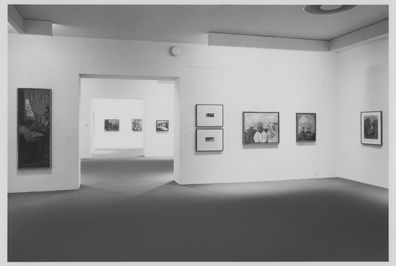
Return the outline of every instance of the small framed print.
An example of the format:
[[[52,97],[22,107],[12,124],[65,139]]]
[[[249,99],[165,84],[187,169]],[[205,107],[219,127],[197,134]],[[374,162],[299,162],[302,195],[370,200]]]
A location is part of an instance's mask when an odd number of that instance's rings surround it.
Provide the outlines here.
[[[223,127],[223,105],[221,104],[196,104],[196,127]]]
[[[224,144],[223,140],[224,132],[222,128],[220,129],[210,129],[204,128],[206,129],[196,129],[196,152],[220,152],[224,150]]]
[[[382,111],[369,111],[365,112],[361,112],[361,144],[376,145],[381,146],[382,144]]]
[[[132,131],[137,132],[141,132],[143,127],[142,126],[142,119],[132,119]]]
[[[169,120],[156,120],[156,131],[159,132],[164,132],[169,131]]]
[[[299,142],[312,142],[316,141],[316,113],[296,113],[296,141]]]
[[[120,123],[119,119],[105,119],[104,122],[104,130],[107,132],[115,131],[119,131],[119,123]]]

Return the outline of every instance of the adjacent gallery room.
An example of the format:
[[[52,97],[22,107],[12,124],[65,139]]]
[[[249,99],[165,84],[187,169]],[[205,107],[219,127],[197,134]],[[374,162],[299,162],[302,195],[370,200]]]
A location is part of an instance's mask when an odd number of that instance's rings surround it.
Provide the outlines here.
[[[9,262],[53,262],[92,261],[96,262],[139,261],[289,261],[389,261],[388,191],[389,187],[389,87],[388,5],[110,5],[97,5],[8,5],[8,184],[7,249]]]

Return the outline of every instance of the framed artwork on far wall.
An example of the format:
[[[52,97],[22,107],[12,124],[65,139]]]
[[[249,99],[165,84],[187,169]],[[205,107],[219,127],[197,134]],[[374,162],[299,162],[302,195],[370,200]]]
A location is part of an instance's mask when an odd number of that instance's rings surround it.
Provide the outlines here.
[[[119,119],[105,119],[104,122],[104,129],[106,132],[119,131]]]
[[[274,143],[279,143],[280,139],[279,130],[280,130],[279,117],[279,112],[242,112],[242,139],[243,145],[258,145]]]
[[[364,144],[381,146],[382,144],[382,111],[367,111],[365,112],[361,112],[361,143]]]
[[[17,127],[18,165],[18,169],[51,168],[51,162],[52,116],[52,93],[51,89],[18,88],[17,93]]]
[[[223,104],[196,104],[196,127],[223,127],[224,116],[223,111],[224,107]]]
[[[296,141],[299,142],[312,142],[316,141],[316,113],[296,113]]]
[[[156,120],[156,131],[159,132],[164,132],[169,131],[169,120]]]
[[[132,131],[137,132],[141,132],[143,127],[142,126],[142,119],[132,119]]]
[[[197,128],[196,131],[196,152],[222,152],[224,149],[224,139],[223,141],[224,132],[222,128],[218,129],[201,128]]]

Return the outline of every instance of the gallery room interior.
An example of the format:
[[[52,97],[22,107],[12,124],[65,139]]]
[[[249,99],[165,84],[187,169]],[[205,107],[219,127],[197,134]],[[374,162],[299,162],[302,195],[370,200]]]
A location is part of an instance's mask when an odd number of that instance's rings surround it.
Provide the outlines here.
[[[219,5],[147,5],[106,3],[79,5],[8,4],[7,65],[7,258],[8,262],[122,262],[163,261],[230,262],[264,261],[268,262],[329,261],[389,262],[389,220],[390,154],[389,25],[389,5],[299,5]]]

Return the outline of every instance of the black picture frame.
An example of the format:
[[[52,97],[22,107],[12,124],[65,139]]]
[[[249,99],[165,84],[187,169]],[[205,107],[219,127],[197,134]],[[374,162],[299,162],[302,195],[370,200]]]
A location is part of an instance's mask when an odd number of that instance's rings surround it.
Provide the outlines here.
[[[224,126],[224,105],[222,104],[196,104],[195,107],[195,126],[198,127],[218,128]],[[217,107],[221,108],[221,124],[215,123],[207,120],[205,124],[204,121],[200,121],[200,117],[201,117],[199,108],[201,107]],[[208,119],[210,119],[209,116]]]
[[[223,152],[224,150],[224,129],[222,128],[196,128],[195,135],[195,151],[198,152]],[[200,147],[200,142],[199,144],[198,136],[199,132],[203,132],[207,131],[216,131],[221,132],[221,148],[219,149],[204,149]],[[211,138],[211,136],[208,137]]]
[[[366,145],[383,146],[383,126],[382,111],[362,111],[360,114],[360,139],[361,144]],[[368,120],[371,118],[375,119],[371,121]]]
[[[30,88],[18,88],[17,91],[17,169],[25,169],[52,168],[52,89]]]
[[[280,113],[278,112],[273,112],[249,111],[246,111],[242,112],[242,145],[264,145],[279,144],[280,142]],[[254,123],[249,127],[249,131],[245,128],[247,121],[247,115],[250,115],[248,114],[253,114],[257,116],[257,114],[268,115],[276,115],[277,119],[275,127],[275,130],[274,129],[272,124],[271,129],[271,133],[272,135],[274,130],[276,134],[270,138],[273,140],[269,142],[267,138],[267,142],[255,142],[254,140],[254,136],[257,131],[258,126],[257,128],[254,128],[253,124],[257,124],[264,123],[263,121],[259,121]],[[272,122],[266,122],[269,123],[274,123]]]
[[[296,142],[316,142],[317,136],[317,130],[316,113],[296,113]],[[313,119],[313,124],[308,121],[305,123],[303,129],[306,129],[307,126],[309,126],[308,130],[303,132],[299,132],[300,124],[300,120],[298,119],[303,116],[312,117]],[[313,131],[312,129],[313,126]]]

